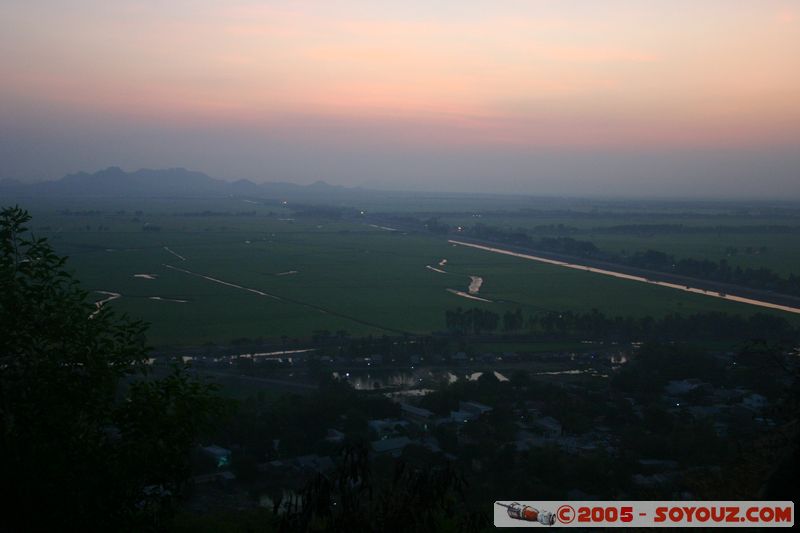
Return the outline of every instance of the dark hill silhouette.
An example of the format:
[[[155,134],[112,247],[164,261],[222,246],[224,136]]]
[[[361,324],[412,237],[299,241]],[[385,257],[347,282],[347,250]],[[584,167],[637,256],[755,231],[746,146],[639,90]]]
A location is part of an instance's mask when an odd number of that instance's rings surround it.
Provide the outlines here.
[[[127,172],[118,167],[109,167],[94,173],[81,172],[67,175],[60,179],[28,184],[9,179],[0,181],[0,196],[89,197],[139,197],[143,198],[170,197],[208,197],[247,196],[269,198],[287,198],[294,199],[342,194],[353,190],[319,181],[307,186],[283,182],[256,183],[243,179],[231,182],[211,177],[203,173],[182,168],[158,169],[142,169],[132,172]]]

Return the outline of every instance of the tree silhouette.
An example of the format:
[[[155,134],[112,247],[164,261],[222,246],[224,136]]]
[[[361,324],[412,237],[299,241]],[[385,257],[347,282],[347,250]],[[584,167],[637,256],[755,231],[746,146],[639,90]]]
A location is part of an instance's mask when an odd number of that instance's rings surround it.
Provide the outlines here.
[[[312,478],[294,499],[283,503],[284,512],[280,519],[279,530],[288,532],[311,531],[370,531],[397,532],[458,531],[470,532],[484,530],[490,519],[483,510],[465,509],[464,500],[465,482],[462,475],[450,464],[429,468],[413,467],[402,459],[395,462],[388,479],[378,479],[372,469],[366,448],[358,444],[342,449],[339,465],[332,472]]]
[[[200,429],[216,407],[212,387],[190,378],[183,367],[177,367],[167,376],[157,380],[149,373],[144,323],[115,315],[108,306],[97,307],[66,269],[66,258],[56,255],[45,239],[32,238],[24,225],[32,218],[25,210],[16,207],[0,210],[0,473],[0,491],[3,495],[3,528],[26,530],[41,530],[68,527],[98,530],[139,530],[163,526],[170,515],[171,505],[189,474],[188,452]]]

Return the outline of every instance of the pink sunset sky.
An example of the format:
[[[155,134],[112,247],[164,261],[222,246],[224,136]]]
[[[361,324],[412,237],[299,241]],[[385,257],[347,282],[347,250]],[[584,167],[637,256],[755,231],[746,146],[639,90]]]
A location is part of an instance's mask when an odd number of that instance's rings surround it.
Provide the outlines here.
[[[334,183],[385,188],[571,194],[800,197],[800,3],[789,0],[668,0],[639,1],[405,0],[249,1],[174,0],[161,1],[10,0],[0,12],[0,178],[54,179],[68,172],[118,165],[128,168],[185,166],[225,178],[310,182],[322,178]]]

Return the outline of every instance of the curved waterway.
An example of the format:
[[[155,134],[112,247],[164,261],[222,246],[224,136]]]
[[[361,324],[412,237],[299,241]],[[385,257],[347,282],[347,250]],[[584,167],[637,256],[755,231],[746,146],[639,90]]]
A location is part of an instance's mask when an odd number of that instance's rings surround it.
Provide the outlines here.
[[[488,246],[453,240],[448,240],[450,244],[460,245],[482,250],[545,263],[583,271],[591,272],[599,274],[671,288],[683,291],[762,307],[800,314],[800,308],[778,304],[707,290],[696,288],[669,282],[652,280],[639,276],[560,261]]]
[[[108,297],[95,302],[96,310],[90,314],[89,318],[92,318],[99,314],[103,305],[109,302],[119,298],[123,295],[122,294],[109,291],[94,291],[100,294],[106,295]]]
[[[470,276],[471,281],[469,285],[468,292],[474,295],[478,294],[483,283],[483,278],[476,276]]]

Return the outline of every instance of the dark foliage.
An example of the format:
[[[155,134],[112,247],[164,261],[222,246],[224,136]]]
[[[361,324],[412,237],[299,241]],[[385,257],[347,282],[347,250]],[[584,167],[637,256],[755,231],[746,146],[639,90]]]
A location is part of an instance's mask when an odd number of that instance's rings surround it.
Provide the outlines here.
[[[45,240],[31,237],[24,226],[31,217],[19,207],[0,211],[0,472],[0,491],[3,495],[3,528],[37,531],[68,527],[97,530],[144,529],[164,527],[169,518],[172,504],[189,474],[188,452],[200,428],[214,408],[212,388],[189,378],[183,367],[159,380],[148,375],[145,324],[116,316],[107,307],[97,308],[65,268],[66,259],[55,254]]]
[[[477,531],[486,521],[488,517],[476,515],[462,508],[464,479],[451,465],[447,464],[427,469],[412,466],[403,461],[396,462],[388,479],[379,478],[372,470],[366,448],[358,446],[344,448],[339,466],[328,475],[318,475],[308,484],[295,501],[286,502],[287,512],[282,515],[281,531],[374,531],[397,532],[458,531]]]

